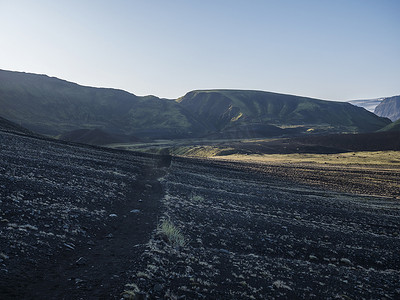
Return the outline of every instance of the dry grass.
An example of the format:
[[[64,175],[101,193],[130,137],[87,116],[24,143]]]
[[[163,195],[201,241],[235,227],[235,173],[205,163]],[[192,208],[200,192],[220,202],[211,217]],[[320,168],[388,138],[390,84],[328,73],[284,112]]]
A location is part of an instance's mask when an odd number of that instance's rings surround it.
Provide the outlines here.
[[[388,168],[400,168],[400,151],[377,151],[373,152],[352,152],[337,154],[277,154],[255,155],[232,155],[216,157],[214,159],[225,160],[230,160],[248,162],[279,164],[316,164],[350,166],[358,167],[363,166],[380,166]]]
[[[177,227],[169,220],[165,220],[158,226],[157,233],[172,246],[176,248],[185,246],[187,242],[185,238],[178,227]]]
[[[139,289],[137,285],[133,283],[132,283],[124,285],[129,288],[131,289],[123,290],[125,291],[121,294],[123,298],[124,299],[135,299],[137,294],[139,291]]]

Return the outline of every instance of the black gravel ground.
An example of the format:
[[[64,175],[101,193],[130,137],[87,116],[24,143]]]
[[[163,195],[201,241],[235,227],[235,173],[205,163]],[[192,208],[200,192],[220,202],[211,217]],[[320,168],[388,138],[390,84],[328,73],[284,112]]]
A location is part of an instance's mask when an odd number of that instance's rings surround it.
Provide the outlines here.
[[[118,299],[122,297],[138,299],[400,299],[400,201],[393,199],[336,192],[297,183],[292,180],[276,177],[256,168],[248,168],[244,165],[191,159],[174,159],[169,169],[161,167],[159,157],[58,142],[0,131],[0,299]],[[166,220],[172,223],[186,241],[180,246],[172,246],[169,237],[157,231],[157,225]]]
[[[175,224],[186,238],[187,244],[182,247],[172,247],[158,235],[154,235],[144,256],[148,266],[132,281],[152,298],[223,299],[400,299],[400,201],[370,196],[360,196],[318,189],[284,180],[258,171],[222,163],[199,160],[175,159],[169,174],[161,181],[167,192],[163,200],[164,218]]]
[[[141,264],[140,256],[155,227],[160,206],[159,200],[162,196],[162,190],[157,178],[162,175],[162,170],[153,168],[157,162],[153,157],[56,142],[43,139],[0,132],[0,299],[118,299],[130,275],[128,266],[133,268]]]

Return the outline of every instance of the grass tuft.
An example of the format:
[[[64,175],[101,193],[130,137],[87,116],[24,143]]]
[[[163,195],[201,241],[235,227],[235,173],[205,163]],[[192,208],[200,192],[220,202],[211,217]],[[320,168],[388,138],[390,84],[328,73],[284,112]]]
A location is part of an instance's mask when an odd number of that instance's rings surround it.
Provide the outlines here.
[[[137,294],[139,291],[139,289],[137,285],[133,283],[129,283],[131,284],[126,284],[125,286],[130,288],[132,289],[127,290],[123,290],[125,291],[121,294],[123,298],[124,299],[135,299]]]
[[[181,232],[179,228],[178,228],[169,220],[165,220],[158,226],[157,231],[157,233],[168,243],[172,246],[177,248],[180,247],[184,247],[187,243],[186,239],[185,238]]]
[[[200,203],[204,202],[204,197],[200,195],[192,194],[191,197],[191,201],[194,202]]]

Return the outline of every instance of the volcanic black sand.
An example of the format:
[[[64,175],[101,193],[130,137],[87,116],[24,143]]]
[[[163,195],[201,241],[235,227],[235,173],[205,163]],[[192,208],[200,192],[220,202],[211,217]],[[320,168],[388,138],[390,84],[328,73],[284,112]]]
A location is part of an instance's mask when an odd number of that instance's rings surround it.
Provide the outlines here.
[[[119,296],[125,283],[129,280],[130,268],[134,268],[141,264],[140,255],[144,249],[156,224],[162,193],[161,186],[156,179],[163,174],[153,169],[157,160],[149,156],[140,156],[129,153],[120,153],[92,147],[77,146],[6,133],[0,133],[1,148],[0,173],[0,245],[0,299],[112,299]]]
[[[295,182],[293,178],[234,163],[175,158],[168,169],[160,166],[158,157],[55,142],[7,133],[0,133],[1,150],[0,171],[0,243],[0,299],[116,299],[136,293],[136,299],[400,299],[400,200],[384,197],[366,196],[322,189]],[[177,227],[187,242],[181,246],[174,246],[163,236],[157,232],[157,225],[166,219]]]

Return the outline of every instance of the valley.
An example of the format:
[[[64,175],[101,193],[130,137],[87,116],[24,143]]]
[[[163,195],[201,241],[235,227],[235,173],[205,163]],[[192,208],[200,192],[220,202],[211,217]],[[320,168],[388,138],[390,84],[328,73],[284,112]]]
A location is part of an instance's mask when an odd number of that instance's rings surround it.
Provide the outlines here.
[[[1,46],[0,65],[0,300],[379,300],[400,300],[400,1],[0,1]]]
[[[177,99],[164,99],[153,96],[138,96],[121,90],[87,87],[49,76],[0,70],[0,299],[9,299],[366,299],[396,299],[400,297],[400,154],[399,120],[394,122],[348,103],[251,90],[195,90]],[[397,97],[384,98],[376,107],[386,113],[396,106]]]

